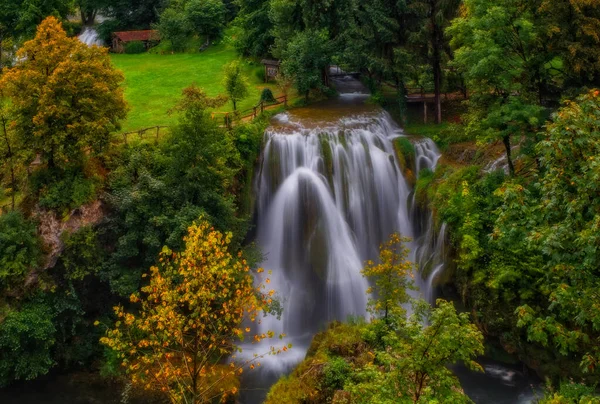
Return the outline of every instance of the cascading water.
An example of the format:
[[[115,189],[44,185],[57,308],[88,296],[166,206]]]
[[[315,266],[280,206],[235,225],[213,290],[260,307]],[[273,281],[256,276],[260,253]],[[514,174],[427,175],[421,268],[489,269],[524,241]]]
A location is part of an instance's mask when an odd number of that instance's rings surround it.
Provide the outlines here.
[[[104,42],[99,38],[99,35],[96,29],[92,27],[85,27],[82,33],[77,37],[80,41],[89,46],[95,45],[98,46],[103,46]]]
[[[396,131],[386,114],[342,119],[333,126],[311,128],[293,124],[273,128],[266,133],[266,146],[257,186],[259,191],[258,210],[258,241],[267,257],[262,266],[272,270],[272,286],[283,298],[283,320],[264,321],[263,325],[271,330],[285,332],[292,338],[308,333],[313,334],[331,320],[344,320],[351,315],[365,316],[368,284],[361,274],[364,261],[377,258],[380,244],[396,231],[408,236],[412,234],[405,203],[410,191],[398,167],[390,138]]]
[[[257,198],[257,239],[267,259],[261,265],[269,271],[270,288],[276,290],[283,307],[281,320],[271,317],[263,319],[257,331],[287,334],[285,342],[293,342],[294,348],[282,355],[264,358],[258,377],[254,375],[252,385],[269,385],[283,373],[291,370],[303,357],[314,334],[333,320],[345,320],[350,316],[366,316],[368,281],[360,274],[366,260],[377,260],[380,245],[395,231],[418,240],[409,244],[413,260],[420,242],[431,240],[414,233],[408,201],[412,191],[404,178],[396,157],[393,139],[404,135],[386,112],[364,105],[364,96],[357,92],[343,96],[334,106],[328,105],[327,114],[320,119],[316,110],[305,116],[302,110],[277,116],[265,136],[265,145],[260,170],[256,180]],[[424,139],[416,142],[416,169],[434,169],[440,155],[433,142]],[[431,259],[438,265],[443,259],[444,236],[435,239],[434,247],[418,250],[423,257],[434,249],[442,252]],[[262,344],[243,346],[243,356],[260,355],[268,351],[270,342]],[[432,293],[430,285],[418,279],[416,283],[426,297]],[[242,400],[248,403],[259,402],[258,396],[249,396]]]

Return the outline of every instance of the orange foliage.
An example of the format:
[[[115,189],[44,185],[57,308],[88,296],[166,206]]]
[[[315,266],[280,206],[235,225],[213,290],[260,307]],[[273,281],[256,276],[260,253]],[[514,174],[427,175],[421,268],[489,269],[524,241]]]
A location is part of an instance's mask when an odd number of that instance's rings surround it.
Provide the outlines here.
[[[205,403],[236,394],[239,389],[237,376],[242,373],[242,367],[256,363],[257,357],[242,364],[223,365],[223,360],[235,350],[234,339],[241,339],[250,332],[250,327],[242,327],[243,321],[254,321],[266,306],[268,296],[261,294],[262,286],[254,286],[249,267],[241,257],[233,257],[228,251],[231,234],[224,235],[210,227],[207,222],[203,221],[188,228],[185,251],[176,254],[165,247],[159,259],[160,265],[151,269],[149,284],[142,289],[143,295],[133,294],[130,301],[140,304],[139,312],[135,314],[128,313],[122,306],[114,307],[118,320],[113,329],[109,329],[101,342],[116,351],[133,382],[146,388],[162,391],[168,394],[173,402]],[[274,335],[254,335],[255,342]],[[270,353],[278,353],[273,347]]]

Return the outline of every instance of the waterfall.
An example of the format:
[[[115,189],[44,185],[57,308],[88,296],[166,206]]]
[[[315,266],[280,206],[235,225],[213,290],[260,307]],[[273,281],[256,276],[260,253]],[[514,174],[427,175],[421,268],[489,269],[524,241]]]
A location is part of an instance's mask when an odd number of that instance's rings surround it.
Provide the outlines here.
[[[332,126],[307,128],[298,123],[291,124],[288,118],[281,118],[279,122],[289,123],[266,132],[264,155],[258,179],[258,241],[267,257],[263,267],[272,270],[271,284],[284,298],[283,320],[267,324],[277,331],[285,331],[290,337],[317,331],[326,323],[335,320],[345,321],[348,316],[365,316],[368,284],[361,274],[364,261],[377,258],[380,245],[395,231],[411,236],[412,230],[407,214],[406,201],[410,190],[400,172],[390,138],[397,129],[386,113],[373,116],[362,116],[342,119]]]
[[[257,282],[270,281],[268,289],[274,289],[284,310],[280,320],[272,316],[264,317],[255,329],[260,333],[270,331],[287,334],[283,343],[293,342],[293,348],[285,354],[261,358],[261,370],[246,376],[246,383],[256,389],[242,396],[243,402],[254,403],[263,398],[267,387],[302,360],[314,335],[334,320],[345,321],[352,316],[366,317],[368,281],[360,274],[366,260],[377,260],[380,246],[394,231],[414,239],[408,246],[411,251],[410,259],[421,267],[431,269],[425,279],[418,275],[415,283],[424,298],[433,299],[433,285],[437,276],[443,271],[445,226],[439,232],[435,232],[432,214],[421,226],[414,226],[422,214],[409,208],[412,190],[405,180],[396,156],[392,140],[404,134],[387,113],[364,104],[364,95],[354,90],[352,96],[345,96],[324,108],[305,108],[276,116],[265,134],[261,164],[255,180],[257,200],[257,241],[265,257],[262,267],[269,272],[257,276]],[[415,143],[415,171],[435,168],[441,155],[431,139],[417,139]],[[265,340],[258,344],[244,344],[239,358],[248,358],[266,353],[275,342]]]
[[[416,196],[413,191],[411,207],[411,220],[415,223],[416,241],[413,245],[411,258],[416,265],[421,275],[427,277],[418,284],[423,298],[431,304],[435,303],[435,290],[436,282],[445,269],[447,260],[446,251],[446,232],[447,226],[444,222],[437,232],[433,213],[416,205]],[[426,169],[434,171],[441,156],[439,150],[433,141],[427,137],[414,142],[415,152],[415,171],[418,179],[422,170]]]
[[[80,41],[89,46],[94,46],[92,45],[100,46],[104,46],[104,42],[99,38],[99,35],[96,29],[92,27],[85,27],[82,33],[77,37]]]

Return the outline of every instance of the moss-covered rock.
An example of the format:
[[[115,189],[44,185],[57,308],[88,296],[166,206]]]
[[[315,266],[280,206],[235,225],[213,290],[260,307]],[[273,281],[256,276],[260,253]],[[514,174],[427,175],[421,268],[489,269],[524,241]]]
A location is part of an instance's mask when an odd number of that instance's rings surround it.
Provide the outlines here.
[[[265,404],[275,404],[284,403],[288,404],[337,402],[342,403],[345,396],[339,392],[345,381],[357,367],[362,367],[372,358],[369,353],[369,347],[362,337],[364,325],[341,324],[337,322],[331,324],[328,330],[320,333],[315,336],[308,350],[306,357],[289,376],[280,379],[271,389],[266,399]],[[336,396],[338,401],[333,400]]]

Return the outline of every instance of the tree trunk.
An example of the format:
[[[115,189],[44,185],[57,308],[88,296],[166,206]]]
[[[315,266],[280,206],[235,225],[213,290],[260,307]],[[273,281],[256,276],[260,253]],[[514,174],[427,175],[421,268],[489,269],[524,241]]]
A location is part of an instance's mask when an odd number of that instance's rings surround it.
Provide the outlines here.
[[[237,109],[237,103],[235,99],[232,99],[233,104],[233,108],[235,112]]]
[[[515,176],[515,170],[511,154],[511,146],[510,137],[509,135],[505,135],[502,140],[504,144],[507,158],[507,162],[509,167],[509,172],[510,176]]]
[[[2,120],[3,132],[7,148],[7,156],[9,160],[9,166],[11,178],[11,210],[15,210],[15,202],[16,182],[16,178],[14,169],[14,165],[12,149],[10,143],[8,136],[7,125],[7,121],[4,116],[0,119]]]
[[[441,101],[441,78],[442,74],[441,67],[442,35],[441,28],[435,18],[437,11],[437,4],[435,0],[431,0],[430,20],[432,32],[432,48],[433,52],[432,59],[432,65],[434,80],[435,106],[436,118],[436,123],[440,124],[442,120]]]

